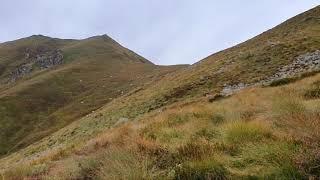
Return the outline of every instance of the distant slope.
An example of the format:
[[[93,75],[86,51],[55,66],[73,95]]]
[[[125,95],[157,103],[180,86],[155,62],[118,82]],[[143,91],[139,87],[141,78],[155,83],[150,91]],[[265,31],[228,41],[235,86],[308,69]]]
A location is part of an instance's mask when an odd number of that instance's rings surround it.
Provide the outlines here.
[[[90,38],[83,40],[67,40],[55,39],[43,36],[34,36],[6,43],[0,45],[0,147],[0,154],[4,154],[18,149],[36,141],[45,136],[65,126],[74,120],[83,116],[93,111],[116,98],[125,94],[132,90],[144,85],[147,82],[155,80],[165,74],[179,69],[184,66],[174,66],[170,67],[160,66],[156,66],[149,61],[122,46],[107,36],[103,35]]]
[[[278,26],[256,37],[238,45],[212,55],[189,67],[170,76],[165,77],[147,89],[139,92],[129,97],[122,98],[112,104],[107,106],[105,112],[114,112],[113,108],[118,109],[117,112],[121,116],[135,117],[140,114],[159,108],[177,101],[193,97],[201,97],[213,95],[221,92],[226,88],[233,85],[258,83],[267,79],[278,73],[281,68],[287,65],[294,63],[299,56],[307,57],[312,53],[319,57],[317,50],[320,50],[320,5],[281,24]],[[318,64],[315,68],[320,68]],[[131,102],[135,102],[133,106]]]
[[[88,140],[124,121],[129,120],[137,120],[148,113],[160,113],[175,106],[175,103],[184,104],[191,104],[197,101],[207,101],[207,97],[219,93],[233,85],[238,89],[239,84],[250,85],[266,80],[278,73],[281,68],[291,64],[300,56],[306,57],[320,49],[320,7],[318,6],[285,22],[278,26],[252,39],[233,47],[212,55],[193,65],[176,72],[169,74],[158,80],[154,81],[143,87],[133,91],[112,101],[91,114],[76,121],[36,143],[1,160],[5,167],[12,162],[17,162],[28,161],[28,158],[37,157],[35,161],[40,162],[50,159],[48,156],[52,156],[62,158],[70,153],[74,153],[74,148],[83,145]],[[59,157],[58,153],[64,154]]]

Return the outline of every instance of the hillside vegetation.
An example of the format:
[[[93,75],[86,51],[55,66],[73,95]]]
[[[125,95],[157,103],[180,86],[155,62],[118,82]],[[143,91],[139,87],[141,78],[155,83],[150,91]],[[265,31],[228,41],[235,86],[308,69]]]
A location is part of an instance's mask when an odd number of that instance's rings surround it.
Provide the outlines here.
[[[153,112],[142,117],[136,122],[130,122],[118,124],[111,129],[104,131],[87,142],[63,148],[47,151],[39,158],[35,158],[24,166],[19,166],[4,173],[4,177],[20,179],[24,177],[50,179],[151,179],[269,179],[305,179],[309,177],[319,178],[320,148],[319,143],[320,113],[319,109],[320,75],[316,75],[285,86],[262,88],[250,88],[242,91],[234,96],[211,103],[203,100],[181,102],[169,107],[161,112]]]
[[[0,76],[1,83],[0,90],[0,155],[6,154],[26,146],[67,125],[71,122],[90,113],[108,102],[133,90],[141,88],[149,82],[156,80],[166,74],[178,70],[184,66],[172,66],[168,67],[155,65],[136,54],[124,48],[107,36],[99,36],[83,40],[65,40],[55,39],[43,36],[31,36],[31,37],[11,42],[5,43],[0,45],[0,67],[3,67]],[[40,68],[41,64],[33,64],[32,71],[27,71],[22,68],[27,68],[26,64],[40,56],[45,56],[47,52],[55,51],[60,50],[64,56],[61,64],[47,68]]]
[[[46,179],[297,179],[320,178],[319,133],[320,124],[319,97],[319,64],[310,70],[302,65],[300,73],[293,76],[282,75],[277,78],[272,78],[285,67],[289,67],[299,59],[319,61],[318,52],[320,48],[320,7],[318,6],[285,22],[278,26],[248,41],[210,56],[195,64],[164,76],[117,98],[90,114],[68,125],[43,139],[0,160],[3,177],[9,179],[35,178]]]

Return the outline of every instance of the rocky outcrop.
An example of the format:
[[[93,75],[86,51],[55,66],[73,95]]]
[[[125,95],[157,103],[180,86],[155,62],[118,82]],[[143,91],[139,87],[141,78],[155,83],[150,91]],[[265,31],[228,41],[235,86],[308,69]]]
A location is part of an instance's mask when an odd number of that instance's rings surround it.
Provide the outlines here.
[[[311,72],[315,71],[320,70],[320,52],[318,49],[317,51],[298,56],[291,64],[282,67],[277,70],[275,74],[261,81],[254,83],[243,83],[235,84],[231,85],[225,84],[221,92],[222,96],[228,96],[235,93],[236,92],[248,87],[256,86],[261,85],[268,85],[274,81],[286,78],[290,78],[295,77],[307,72]]]
[[[13,81],[17,80],[17,79],[26,75],[30,73],[31,73],[32,69],[32,64],[24,64],[22,65],[17,68],[12,72],[11,72],[10,76],[10,80]]]
[[[62,52],[59,50],[55,50],[55,51],[42,55],[37,55],[37,58],[35,60],[35,64],[39,67],[43,69],[52,67],[53,66],[62,64],[63,58]]]
[[[63,63],[63,55],[61,50],[47,50],[43,48],[40,48],[35,51],[29,50],[31,49],[26,49],[24,56],[25,57],[24,64],[22,64],[10,73],[9,82],[13,82],[22,77],[28,74],[29,74],[36,69],[46,69]]]
[[[312,53],[308,53],[304,55],[297,57],[293,63],[286,66],[284,66],[278,69],[278,70],[273,76],[269,77],[266,81],[270,81],[277,80],[298,75],[302,73],[314,71],[320,69],[320,51],[318,50]]]
[[[224,87],[221,92],[221,95],[226,96],[228,96],[235,93],[236,92],[241,90],[245,88],[250,86],[249,84],[239,83],[240,84],[229,85],[225,84]]]

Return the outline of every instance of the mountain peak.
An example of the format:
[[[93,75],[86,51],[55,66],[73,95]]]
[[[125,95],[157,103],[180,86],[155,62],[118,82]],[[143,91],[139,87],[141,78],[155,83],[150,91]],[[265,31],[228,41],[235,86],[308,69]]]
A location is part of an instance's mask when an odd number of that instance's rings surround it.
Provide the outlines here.
[[[35,34],[37,35],[32,35],[26,38],[37,39],[54,39],[52,38],[51,37],[40,34]]]

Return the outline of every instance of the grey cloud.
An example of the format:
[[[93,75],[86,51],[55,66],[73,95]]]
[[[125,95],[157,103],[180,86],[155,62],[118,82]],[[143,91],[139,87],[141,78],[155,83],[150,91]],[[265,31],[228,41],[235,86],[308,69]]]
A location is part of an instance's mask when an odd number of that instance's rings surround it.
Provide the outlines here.
[[[236,0],[221,1],[215,0],[202,0],[198,1],[190,0],[138,0],[134,1],[128,0],[32,0],[25,1],[20,0],[2,0],[0,6],[0,41],[2,42],[36,34],[44,34],[52,37],[80,39],[101,34],[108,34],[125,46],[135,51],[158,64],[193,63],[215,52],[226,48],[248,39],[274,26],[295,15],[318,5],[318,0],[263,0],[259,1],[251,0],[244,1]]]

